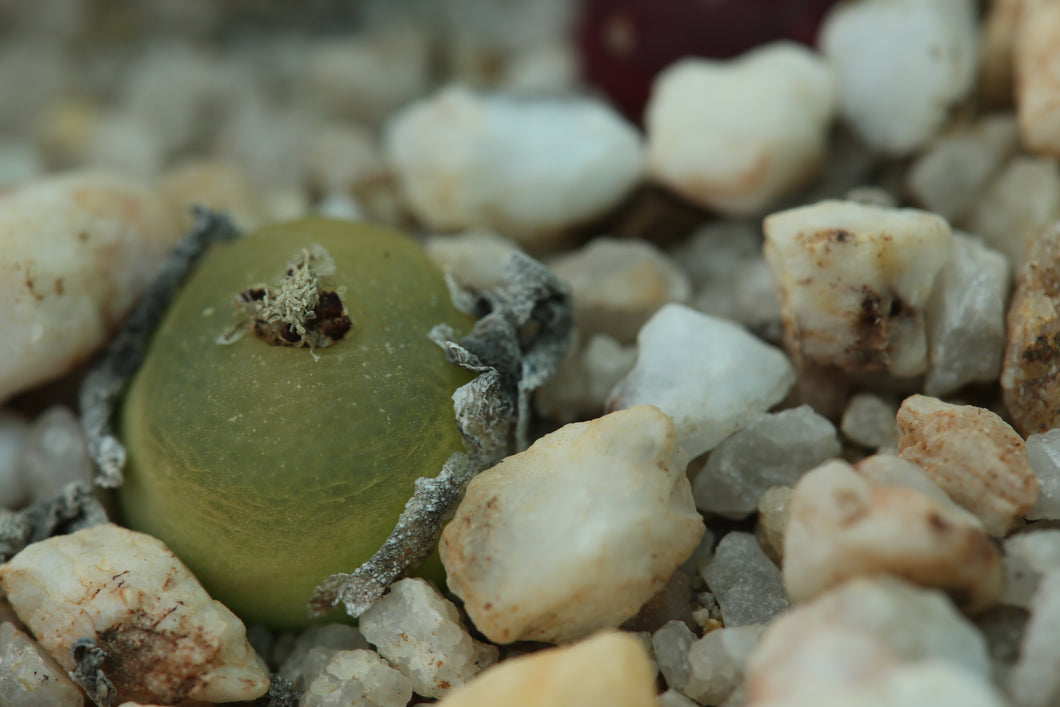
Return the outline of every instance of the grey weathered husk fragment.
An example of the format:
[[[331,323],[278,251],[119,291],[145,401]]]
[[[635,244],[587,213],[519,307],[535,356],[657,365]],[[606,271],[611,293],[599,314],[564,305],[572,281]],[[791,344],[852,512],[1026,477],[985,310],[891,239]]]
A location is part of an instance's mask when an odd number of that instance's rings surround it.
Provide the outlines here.
[[[156,278],[141,297],[117,334],[110,342],[86,377],[80,389],[79,403],[82,427],[85,433],[87,449],[98,470],[95,483],[103,487],[116,487],[121,485],[127,450],[113,432],[112,421],[122,394],[141,364],[151,337],[178,291],[179,286],[211,244],[239,237],[240,233],[224,215],[197,206],[193,211],[196,220],[189,232],[160,265]]]
[[[106,653],[92,638],[82,638],[75,641],[72,646],[71,651],[76,668],[72,675],[73,679],[81,686],[92,701],[99,707],[111,707],[117,696],[117,692],[113,684],[105,675],[103,671],[103,665],[106,660]]]
[[[440,324],[429,333],[451,362],[479,375],[453,394],[456,421],[468,452],[451,455],[435,478],[420,478],[391,535],[374,556],[350,574],[334,574],[319,585],[309,603],[310,612],[322,615],[342,602],[350,616],[359,616],[396,580],[404,576],[433,550],[446,519],[453,513],[470,478],[527,444],[531,392],[551,377],[570,346],[573,331],[571,299],[567,286],[536,260],[516,252],[506,265],[506,284],[492,291],[480,293],[462,291],[450,280],[450,290],[456,307],[478,318],[471,334],[457,341],[451,328]],[[126,453],[111,424],[122,394],[142,362],[151,337],[186,276],[211,244],[235,238],[240,234],[224,216],[199,207],[194,226],[160,268],[158,276],[83,383],[80,396],[81,418],[89,454],[99,469],[95,482],[107,488],[121,485]],[[0,543],[23,532],[16,522],[5,536],[7,519],[0,517]]]
[[[447,519],[455,510],[470,479],[510,453],[526,448],[531,392],[554,374],[571,343],[573,329],[570,295],[567,286],[541,264],[522,253],[513,254],[506,265],[506,285],[487,293],[464,293],[450,280],[450,287],[456,307],[479,318],[470,335],[457,341],[450,327],[441,324],[431,331],[431,338],[445,350],[449,361],[479,375],[453,394],[456,422],[469,453],[451,455],[436,478],[420,478],[394,530],[375,555],[350,574],[334,574],[319,585],[310,601],[311,612],[322,615],[342,602],[349,616],[360,617],[392,582],[402,577],[432,551]]]
[[[69,533],[87,527],[108,522],[107,514],[89,486],[79,483],[71,483],[64,487],[58,496],[18,511],[0,509],[0,562],[6,561],[30,544],[58,534]]]

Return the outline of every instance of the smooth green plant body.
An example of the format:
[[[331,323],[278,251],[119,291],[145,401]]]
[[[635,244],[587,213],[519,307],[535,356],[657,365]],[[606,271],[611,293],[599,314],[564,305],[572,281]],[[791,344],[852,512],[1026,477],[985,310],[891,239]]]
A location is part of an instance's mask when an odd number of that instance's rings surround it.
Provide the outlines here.
[[[201,261],[167,313],[123,404],[121,427],[129,458],[120,500],[127,525],[162,539],[195,573],[208,591],[245,620],[275,627],[296,627],[309,623],[306,602],[317,584],[334,572],[350,572],[380,548],[412,493],[416,477],[436,475],[450,454],[464,450],[455,424],[451,394],[472,376],[447,361],[441,348],[427,337],[434,324],[448,323],[461,335],[471,329],[471,319],[454,308],[441,274],[412,239],[382,228],[325,219],[308,219],[275,226],[213,248]],[[243,317],[232,301],[250,285],[275,282],[302,249],[322,245],[334,259],[333,284],[342,288],[353,327],[340,342],[316,350],[270,345],[251,333],[226,346],[216,342]]]

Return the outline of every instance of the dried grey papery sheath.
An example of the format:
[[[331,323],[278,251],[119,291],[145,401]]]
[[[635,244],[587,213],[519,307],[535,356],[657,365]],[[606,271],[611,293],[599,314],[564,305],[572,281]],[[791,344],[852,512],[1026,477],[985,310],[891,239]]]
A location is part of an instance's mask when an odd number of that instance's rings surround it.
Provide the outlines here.
[[[99,707],[110,707],[113,703],[117,694],[113,684],[104,674],[102,667],[106,659],[106,654],[103,649],[99,647],[95,640],[90,638],[76,639],[71,648],[71,652],[76,668],[72,675],[73,679],[85,690],[90,699]]]
[[[430,334],[454,364],[479,374],[453,394],[456,422],[469,453],[451,455],[436,478],[417,478],[415,489],[389,538],[375,555],[350,574],[334,574],[318,586],[309,604],[314,614],[326,613],[341,602],[350,616],[358,617],[394,582],[431,552],[447,519],[454,511],[470,478],[513,451],[526,447],[530,392],[551,377],[570,346],[572,334],[572,307],[568,288],[540,263],[518,252],[506,263],[506,286],[494,291],[475,295],[460,292],[450,280],[450,287],[456,307],[479,317],[470,335],[456,342],[452,328],[438,324]]]
[[[0,562],[5,561],[30,544],[58,534],[73,532],[82,528],[107,522],[106,512],[88,484],[70,483],[54,498],[34,505],[20,511],[0,509]]]
[[[569,289],[540,263],[518,252],[506,263],[506,285],[490,293],[463,293],[450,280],[450,290],[457,308],[479,317],[471,334],[457,342],[450,327],[439,325],[429,335],[443,348],[450,361],[479,375],[453,394],[455,418],[468,452],[451,455],[436,478],[417,478],[414,491],[389,538],[369,560],[349,574],[336,574],[322,581],[309,601],[310,612],[321,615],[341,603],[354,618],[364,612],[388,587],[429,554],[472,477],[510,453],[526,447],[531,392],[552,376],[571,344],[572,312]],[[196,225],[164,263],[157,278],[83,383],[80,399],[82,421],[89,453],[99,468],[96,483],[110,488],[121,484],[126,451],[110,425],[122,393],[141,364],[150,339],[183,280],[211,243],[236,237],[238,233],[224,217],[198,208]]]

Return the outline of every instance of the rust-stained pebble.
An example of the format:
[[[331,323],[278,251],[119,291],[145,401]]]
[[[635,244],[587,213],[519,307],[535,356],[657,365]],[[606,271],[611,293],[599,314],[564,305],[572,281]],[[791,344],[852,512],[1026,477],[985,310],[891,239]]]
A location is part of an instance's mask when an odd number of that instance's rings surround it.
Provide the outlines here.
[[[769,215],[765,220],[765,255],[777,283],[781,299],[786,347],[796,362],[836,367],[851,372],[885,372],[897,376],[914,376],[926,371],[928,347],[924,312],[936,276],[953,254],[953,234],[947,222],[936,214],[912,209],[897,209],[843,201],[826,201]]]
[[[33,544],[0,567],[0,584],[19,616],[33,632],[42,646],[69,672],[76,668],[70,649],[78,639],[90,639],[107,654],[101,669],[116,689],[118,701],[172,704],[194,701],[218,702],[255,699],[265,693],[269,685],[267,669],[246,640],[244,624],[221,603],[212,600],[182,563],[161,542],[149,536],[106,523]]]
[[[983,608],[994,602],[1001,591],[1002,572],[999,553],[975,517],[950,503],[931,497],[908,486],[878,485],[862,476],[846,463],[835,459],[804,475],[795,487],[790,504],[790,518],[784,541],[784,580],[793,602],[803,601],[854,577],[889,573],[924,586],[944,589],[969,610]]]
[[[989,535],[1003,537],[1017,519],[1025,515],[1037,500],[1039,483],[1030,466],[1024,440],[994,412],[974,406],[948,404],[930,396],[914,395],[904,401],[897,414],[900,437],[898,443],[900,457],[921,466],[936,484],[957,503],[978,517]]]
[[[0,240],[4,252],[0,262],[0,400],[66,373],[105,343],[154,275],[154,269],[179,236],[179,228],[163,197],[137,180],[94,171],[39,180],[0,198]]]
[[[1016,430],[1025,436],[1060,427],[1060,288],[1060,227],[1052,227],[1039,235],[1030,245],[1029,256],[1019,276],[1007,317],[1007,337],[1001,377],[1003,399]]]

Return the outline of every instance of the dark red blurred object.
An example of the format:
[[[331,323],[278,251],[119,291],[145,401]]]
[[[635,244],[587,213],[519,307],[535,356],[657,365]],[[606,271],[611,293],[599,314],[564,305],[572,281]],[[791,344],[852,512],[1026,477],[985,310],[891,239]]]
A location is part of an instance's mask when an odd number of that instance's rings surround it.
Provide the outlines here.
[[[779,39],[789,39],[813,45],[819,25],[826,11],[839,0],[583,0],[577,32],[584,79],[599,88],[629,117],[638,122],[649,95],[652,82],[658,71],[686,55],[728,59],[756,46]]]

